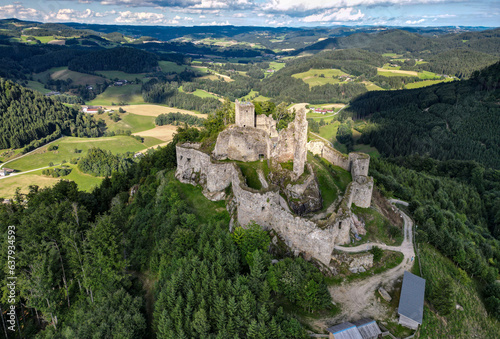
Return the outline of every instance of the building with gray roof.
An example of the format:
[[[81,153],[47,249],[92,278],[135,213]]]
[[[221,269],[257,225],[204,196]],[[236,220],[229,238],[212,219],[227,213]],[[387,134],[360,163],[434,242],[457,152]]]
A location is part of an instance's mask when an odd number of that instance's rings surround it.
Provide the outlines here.
[[[365,339],[371,339],[378,338],[382,333],[376,321],[368,318],[364,318],[357,321],[352,322],[357,328],[360,333],[362,338]]]
[[[400,315],[399,323],[404,326],[415,330],[422,324],[423,316],[423,311],[425,288],[425,279],[417,276],[405,270],[404,274],[398,311],[399,317]]]
[[[328,328],[329,336],[330,339],[363,339],[357,327],[352,323],[348,322],[344,322],[344,323]]]

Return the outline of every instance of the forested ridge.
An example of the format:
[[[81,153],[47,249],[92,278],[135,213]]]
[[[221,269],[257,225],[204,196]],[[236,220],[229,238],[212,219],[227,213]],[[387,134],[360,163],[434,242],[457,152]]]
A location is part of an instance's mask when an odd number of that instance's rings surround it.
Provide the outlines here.
[[[5,79],[0,79],[0,149],[13,148],[19,148],[28,145],[32,142],[45,138],[57,132],[82,137],[94,137],[99,136],[99,130],[96,121],[90,116],[85,115],[73,108],[68,107],[59,102],[53,100],[38,92],[25,88]]]
[[[500,82],[500,62],[479,72],[475,72],[470,80],[437,85],[426,88],[393,92],[367,93],[351,103],[350,111],[342,113],[341,120],[347,116],[369,119],[358,142],[369,143],[387,157],[380,159],[371,159],[370,172],[379,188],[388,196],[395,196],[410,202],[409,209],[418,226],[417,237],[418,242],[431,244],[454,262],[456,266],[482,282],[480,290],[488,312],[500,320],[500,288],[496,282],[500,265],[500,109],[498,105]],[[430,301],[438,303],[433,295]]]
[[[399,91],[367,93],[350,103],[350,111],[354,118],[362,118],[369,117],[371,122],[363,131],[362,142],[372,144],[385,156],[401,156],[413,154],[427,155],[440,160],[456,159],[461,160],[475,160],[489,167],[500,169],[500,108],[498,104],[500,83],[500,63],[496,63],[480,72],[476,72],[471,80],[436,85],[425,88]]]
[[[155,54],[137,49],[120,47],[111,49],[98,51],[87,53],[72,60],[68,63],[68,69],[81,72],[91,72],[101,70],[117,70],[129,73],[139,73],[153,71],[158,66],[157,57]]]

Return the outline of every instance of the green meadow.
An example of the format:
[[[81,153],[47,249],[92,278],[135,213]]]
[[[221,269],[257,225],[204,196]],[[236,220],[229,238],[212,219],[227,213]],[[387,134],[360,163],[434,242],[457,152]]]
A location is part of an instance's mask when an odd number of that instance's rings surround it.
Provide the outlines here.
[[[136,104],[140,104],[145,103],[142,96],[141,85],[137,84],[132,85],[116,86],[111,86],[107,88],[104,92],[100,94],[93,100],[87,103],[93,105],[110,105],[113,103],[117,104],[123,102],[130,105]]]
[[[49,145],[41,147],[31,154],[8,163],[7,167],[20,171],[25,171],[45,167],[52,163],[56,165],[65,161],[69,163],[71,159],[85,156],[90,148],[96,147],[116,153],[135,152],[142,150],[148,147],[162,143],[163,142],[155,138],[145,138],[144,144],[134,138],[129,136],[115,136],[113,137],[87,138],[65,137],[51,144],[52,145],[57,145],[59,149],[52,151],[48,151]]]

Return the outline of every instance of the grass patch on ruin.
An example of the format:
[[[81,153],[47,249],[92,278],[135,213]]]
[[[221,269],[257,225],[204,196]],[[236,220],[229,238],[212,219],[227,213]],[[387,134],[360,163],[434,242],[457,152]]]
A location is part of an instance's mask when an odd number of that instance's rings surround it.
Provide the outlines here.
[[[315,157],[310,153],[308,152],[307,156],[307,160],[312,166],[315,174],[317,178],[321,195],[323,202],[323,207],[322,211],[326,210],[339,196],[339,187],[335,183],[335,179],[331,172],[329,171],[328,167],[323,164],[321,160]]]
[[[352,246],[356,246],[368,242],[381,242],[387,245],[394,246],[400,246],[403,240],[403,230],[396,226],[392,225],[387,218],[386,218],[375,209],[371,208],[362,208],[358,207],[353,204],[351,208],[353,212],[360,220],[364,221],[367,234],[362,236],[360,241],[356,241]]]
[[[225,202],[224,200],[220,201],[211,201],[203,195],[201,186],[194,186],[190,184],[184,184],[175,179],[174,171],[168,171],[165,175],[169,182],[173,184],[177,189],[178,193],[184,202],[186,201],[191,212],[197,215],[201,222],[208,222],[208,220],[215,218],[221,219],[226,218],[229,224],[229,215],[226,209]]]
[[[257,170],[262,170],[266,179],[270,171],[266,160],[261,161],[249,162],[234,162],[237,164],[246,180],[247,187],[258,190],[262,189],[262,184],[260,180],[258,175]]]

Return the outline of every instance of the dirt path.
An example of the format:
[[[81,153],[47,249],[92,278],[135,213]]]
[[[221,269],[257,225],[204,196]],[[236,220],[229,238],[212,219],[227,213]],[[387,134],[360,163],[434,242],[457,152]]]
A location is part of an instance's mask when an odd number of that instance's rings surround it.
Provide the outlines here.
[[[354,247],[349,247],[335,246],[335,250],[341,250],[347,252],[357,252],[369,250],[375,245],[383,249],[403,252],[404,258],[401,264],[381,274],[373,276],[369,278],[338,286],[331,286],[329,290],[334,302],[341,305],[341,313],[333,318],[327,318],[316,321],[314,325],[324,329],[332,325],[343,321],[359,319],[365,317],[380,319],[388,310],[384,305],[377,301],[375,291],[381,286],[392,286],[403,274],[405,270],[410,270],[413,264],[412,258],[414,258],[415,254],[412,241],[412,232],[413,222],[406,214],[400,211],[404,220],[404,240],[400,246],[390,246],[380,243],[369,243]],[[401,203],[401,201],[390,201],[393,202]]]

